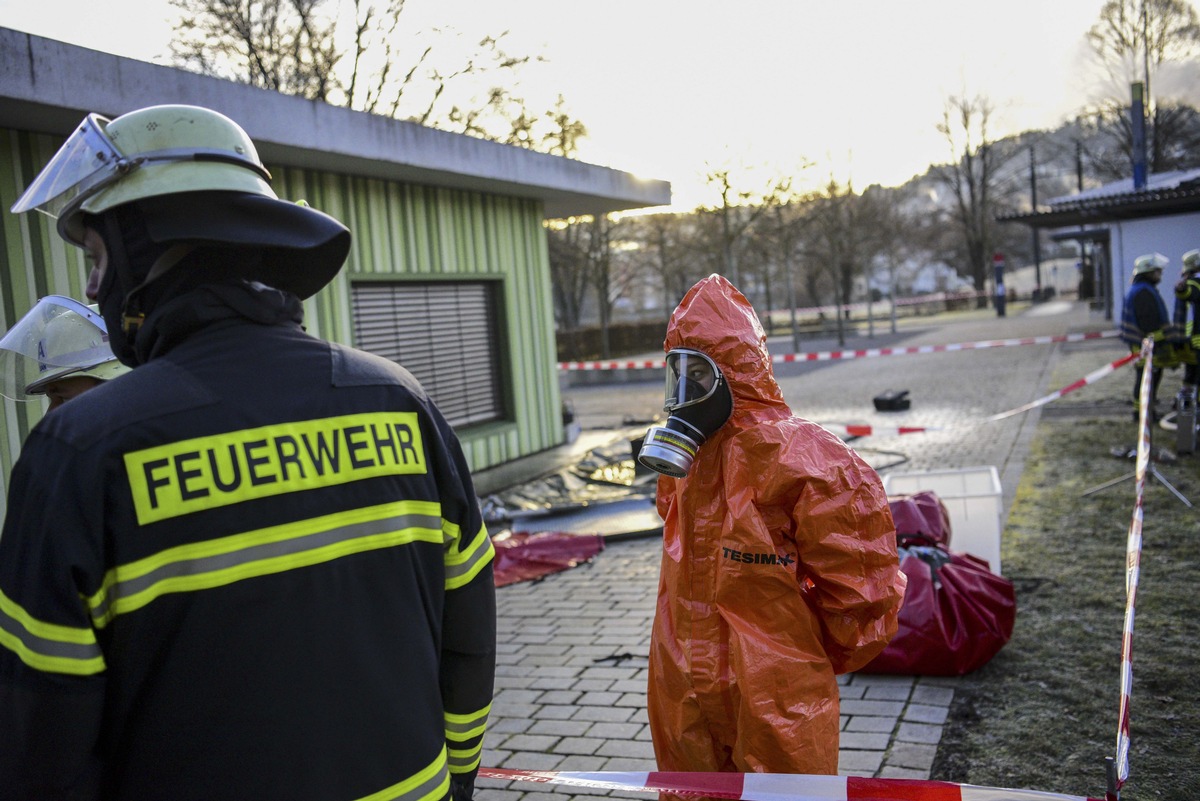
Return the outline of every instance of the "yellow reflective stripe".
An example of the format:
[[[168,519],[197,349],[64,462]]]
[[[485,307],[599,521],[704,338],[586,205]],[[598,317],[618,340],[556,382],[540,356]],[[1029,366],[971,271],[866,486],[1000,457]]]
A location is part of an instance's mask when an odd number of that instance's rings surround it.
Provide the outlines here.
[[[446,736],[449,741],[463,742],[484,733],[492,705],[489,703],[486,707],[473,713],[461,714],[446,712],[444,714]]]
[[[449,541],[447,547],[445,558],[446,575],[445,588],[449,590],[465,586],[494,558],[494,548],[484,524],[480,529],[465,550],[460,550],[458,546],[462,546],[461,533],[457,526],[448,523],[446,533]]]
[[[482,741],[472,749],[448,749],[448,766],[451,774],[467,773],[478,768],[481,761]]]
[[[438,757],[432,764],[415,775],[396,784],[356,800],[357,801],[439,801],[449,794],[449,772],[446,751],[443,747]]]
[[[0,645],[12,652],[26,665],[39,671],[75,675],[93,675],[105,671],[105,662],[92,629],[73,627],[50,623],[36,619],[0,590]]]
[[[418,542],[443,543],[441,506],[434,502],[404,501],[347,511],[202,542],[170,548],[139,561],[117,567],[107,572],[101,589],[87,601],[96,625],[102,627],[117,616],[140,608],[165,594],[214,588],[243,580],[330,561],[343,556]]]
[[[448,751],[449,765],[451,773],[465,773],[475,769],[480,765],[485,730],[491,707],[490,703],[482,709],[471,713],[461,714],[444,712],[445,736],[449,744]],[[475,745],[466,748],[454,747],[475,739]]]
[[[375,412],[285,423],[189,439],[125,454],[124,460],[139,525],[147,524],[221,506],[315,488],[328,487],[379,476],[427,473],[418,415],[414,412]]]

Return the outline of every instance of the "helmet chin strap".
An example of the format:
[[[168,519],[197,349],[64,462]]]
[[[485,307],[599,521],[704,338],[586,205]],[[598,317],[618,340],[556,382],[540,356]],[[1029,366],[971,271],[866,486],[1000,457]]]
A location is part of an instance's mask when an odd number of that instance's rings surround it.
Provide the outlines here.
[[[145,321],[145,312],[141,309],[139,300],[141,292],[154,281],[163,275],[195,249],[196,245],[185,243],[178,243],[171,246],[155,260],[145,278],[126,295],[122,309],[122,329],[131,344]]]

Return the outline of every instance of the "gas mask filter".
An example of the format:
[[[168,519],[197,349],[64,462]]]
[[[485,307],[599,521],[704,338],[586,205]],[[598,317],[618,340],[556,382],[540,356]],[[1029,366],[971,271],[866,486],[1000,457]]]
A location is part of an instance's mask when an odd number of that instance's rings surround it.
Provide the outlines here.
[[[665,425],[651,427],[645,437],[637,460],[643,465],[659,473],[676,478],[686,476],[701,445],[727,421],[732,411],[732,397],[721,371],[707,355],[690,349],[673,349],[666,356],[666,381],[664,411],[669,414]]]

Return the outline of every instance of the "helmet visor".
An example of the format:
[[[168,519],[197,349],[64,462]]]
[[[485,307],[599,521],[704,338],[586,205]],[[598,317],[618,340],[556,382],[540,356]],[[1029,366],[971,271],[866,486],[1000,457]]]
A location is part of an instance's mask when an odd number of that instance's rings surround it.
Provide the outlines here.
[[[722,374],[714,362],[706,354],[686,349],[676,349],[669,352],[666,357],[666,378],[664,411],[672,412],[678,409],[704,401],[715,393],[722,380]]]
[[[105,325],[101,317],[83,304],[63,296],[45,296],[0,339],[0,395],[15,400],[30,400],[31,385],[43,387],[48,379],[90,368],[114,358],[109,344]]]
[[[103,126],[108,123],[108,119],[91,113],[76,129],[11,209],[14,214],[36,209],[55,219],[71,204],[82,201],[120,177],[126,163],[121,154],[104,133]]]

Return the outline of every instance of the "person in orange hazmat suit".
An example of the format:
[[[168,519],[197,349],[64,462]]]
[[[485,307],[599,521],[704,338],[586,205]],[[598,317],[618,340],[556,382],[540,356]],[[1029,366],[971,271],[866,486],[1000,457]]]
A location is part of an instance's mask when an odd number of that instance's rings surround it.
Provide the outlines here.
[[[839,698],[835,675],[858,669],[879,653],[895,633],[906,581],[899,569],[893,520],[877,473],[837,437],[791,412],[774,377],[764,331],[749,301],[727,279],[715,274],[694,285],[674,311],[666,332],[668,421],[648,430],[638,461],[660,472],[656,506],[664,521],[664,548],[649,660],[648,714],[659,770],[836,774],[838,766]]]

